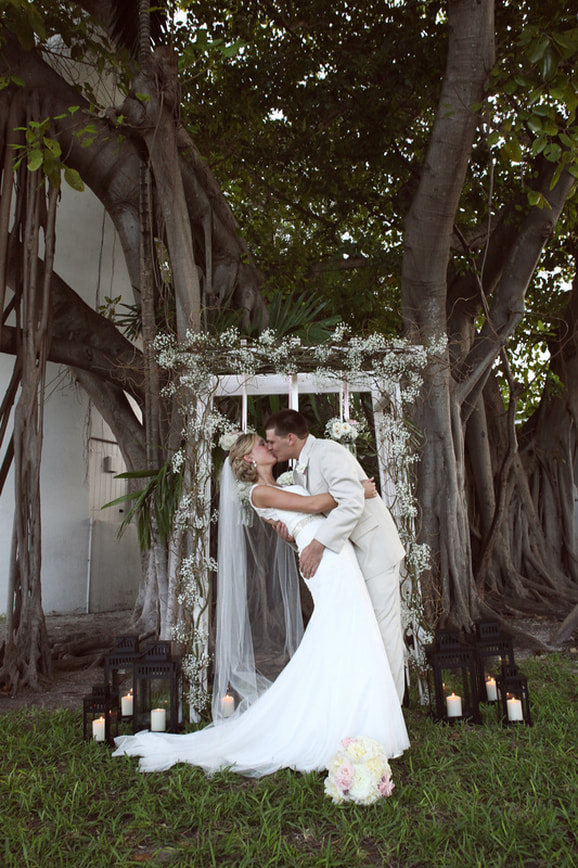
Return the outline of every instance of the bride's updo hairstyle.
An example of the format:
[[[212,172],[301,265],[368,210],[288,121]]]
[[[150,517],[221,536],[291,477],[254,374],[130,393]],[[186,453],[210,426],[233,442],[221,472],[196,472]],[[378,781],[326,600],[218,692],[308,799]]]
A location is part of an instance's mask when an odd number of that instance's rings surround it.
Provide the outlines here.
[[[250,453],[258,441],[260,436],[255,433],[241,434],[229,451],[229,460],[232,471],[236,479],[242,482],[249,483],[254,483],[257,479],[257,472],[256,468],[252,463],[245,461],[245,456]]]

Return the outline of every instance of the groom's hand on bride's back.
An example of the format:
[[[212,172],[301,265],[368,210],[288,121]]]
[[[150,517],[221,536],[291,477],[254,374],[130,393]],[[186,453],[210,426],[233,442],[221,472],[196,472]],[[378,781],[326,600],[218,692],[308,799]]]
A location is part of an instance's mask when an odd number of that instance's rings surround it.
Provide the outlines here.
[[[302,575],[307,579],[312,578],[315,574],[320,563],[325,547],[321,542],[314,538],[303,550],[300,555],[299,564]]]
[[[278,536],[286,542],[290,543],[294,543],[295,541],[293,537],[289,532],[287,526],[283,522],[280,521],[276,522],[271,522],[274,529]]]

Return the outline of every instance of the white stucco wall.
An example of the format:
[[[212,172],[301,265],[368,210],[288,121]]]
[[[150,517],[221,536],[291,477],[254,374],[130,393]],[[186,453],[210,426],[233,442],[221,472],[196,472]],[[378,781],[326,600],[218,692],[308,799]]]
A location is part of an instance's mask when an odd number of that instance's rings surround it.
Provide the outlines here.
[[[102,443],[112,439],[112,435],[81,390],[72,385],[65,370],[49,363],[41,484],[42,522],[42,583],[45,614],[111,610],[132,607],[140,579],[140,559],[133,527],[120,542],[116,542],[116,532],[123,515],[118,509],[101,514],[95,499],[107,492],[101,485],[104,472],[100,462],[93,461],[89,473],[91,437]],[[58,215],[55,269],[92,307],[104,302],[104,298],[122,295],[127,304],[133,301],[121,248],[109,218],[103,219],[104,210],[91,192],[77,193],[65,187]],[[12,472],[0,497],[0,613],[6,612],[14,494]],[[0,395],[3,395],[12,370],[13,358],[0,353]]]

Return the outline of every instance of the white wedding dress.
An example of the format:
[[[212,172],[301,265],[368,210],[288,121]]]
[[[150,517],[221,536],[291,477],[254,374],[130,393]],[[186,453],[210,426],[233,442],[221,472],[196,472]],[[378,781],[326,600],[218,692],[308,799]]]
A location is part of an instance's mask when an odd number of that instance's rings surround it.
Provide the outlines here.
[[[241,715],[209,726],[200,731],[184,735],[152,732],[119,737],[114,755],[140,756],[140,770],[162,771],[181,761],[200,767],[209,773],[226,768],[247,776],[260,777],[285,767],[303,772],[326,769],[342,737],[369,736],[382,743],[389,758],[398,756],[410,745],[404,719],[369,596],[351,544],[347,541],[339,555],[326,548],[315,576],[307,582],[314,601],[314,610],[299,646],[289,662],[269,688]],[[263,518],[283,521],[293,535],[300,550],[314,538],[316,526],[325,518],[283,510],[254,508]],[[301,494],[308,494],[301,486],[290,486],[288,490]]]

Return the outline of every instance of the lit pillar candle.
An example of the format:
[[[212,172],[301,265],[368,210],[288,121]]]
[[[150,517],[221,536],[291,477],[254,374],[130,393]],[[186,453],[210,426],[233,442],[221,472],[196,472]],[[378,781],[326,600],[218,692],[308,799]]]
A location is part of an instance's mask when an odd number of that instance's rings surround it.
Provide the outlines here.
[[[507,712],[509,721],[523,721],[523,713],[521,700],[514,697],[507,699]]]
[[[121,698],[121,712],[123,717],[128,717],[133,715],[133,694],[129,693]]]
[[[93,739],[99,742],[105,742],[105,720],[103,716],[92,721],[92,729]]]
[[[163,708],[158,708],[151,710],[151,724],[150,728],[152,732],[153,731],[161,732],[166,730],[166,710]]]
[[[460,717],[462,714],[462,701],[460,696],[455,695],[455,693],[453,693],[446,698],[446,702],[447,712],[448,717]]]
[[[488,677],[485,682],[486,692],[488,701],[497,701],[497,688],[495,679],[491,677]]]
[[[221,700],[221,712],[223,717],[226,718],[232,716],[235,710],[235,704],[234,697],[227,693]]]

